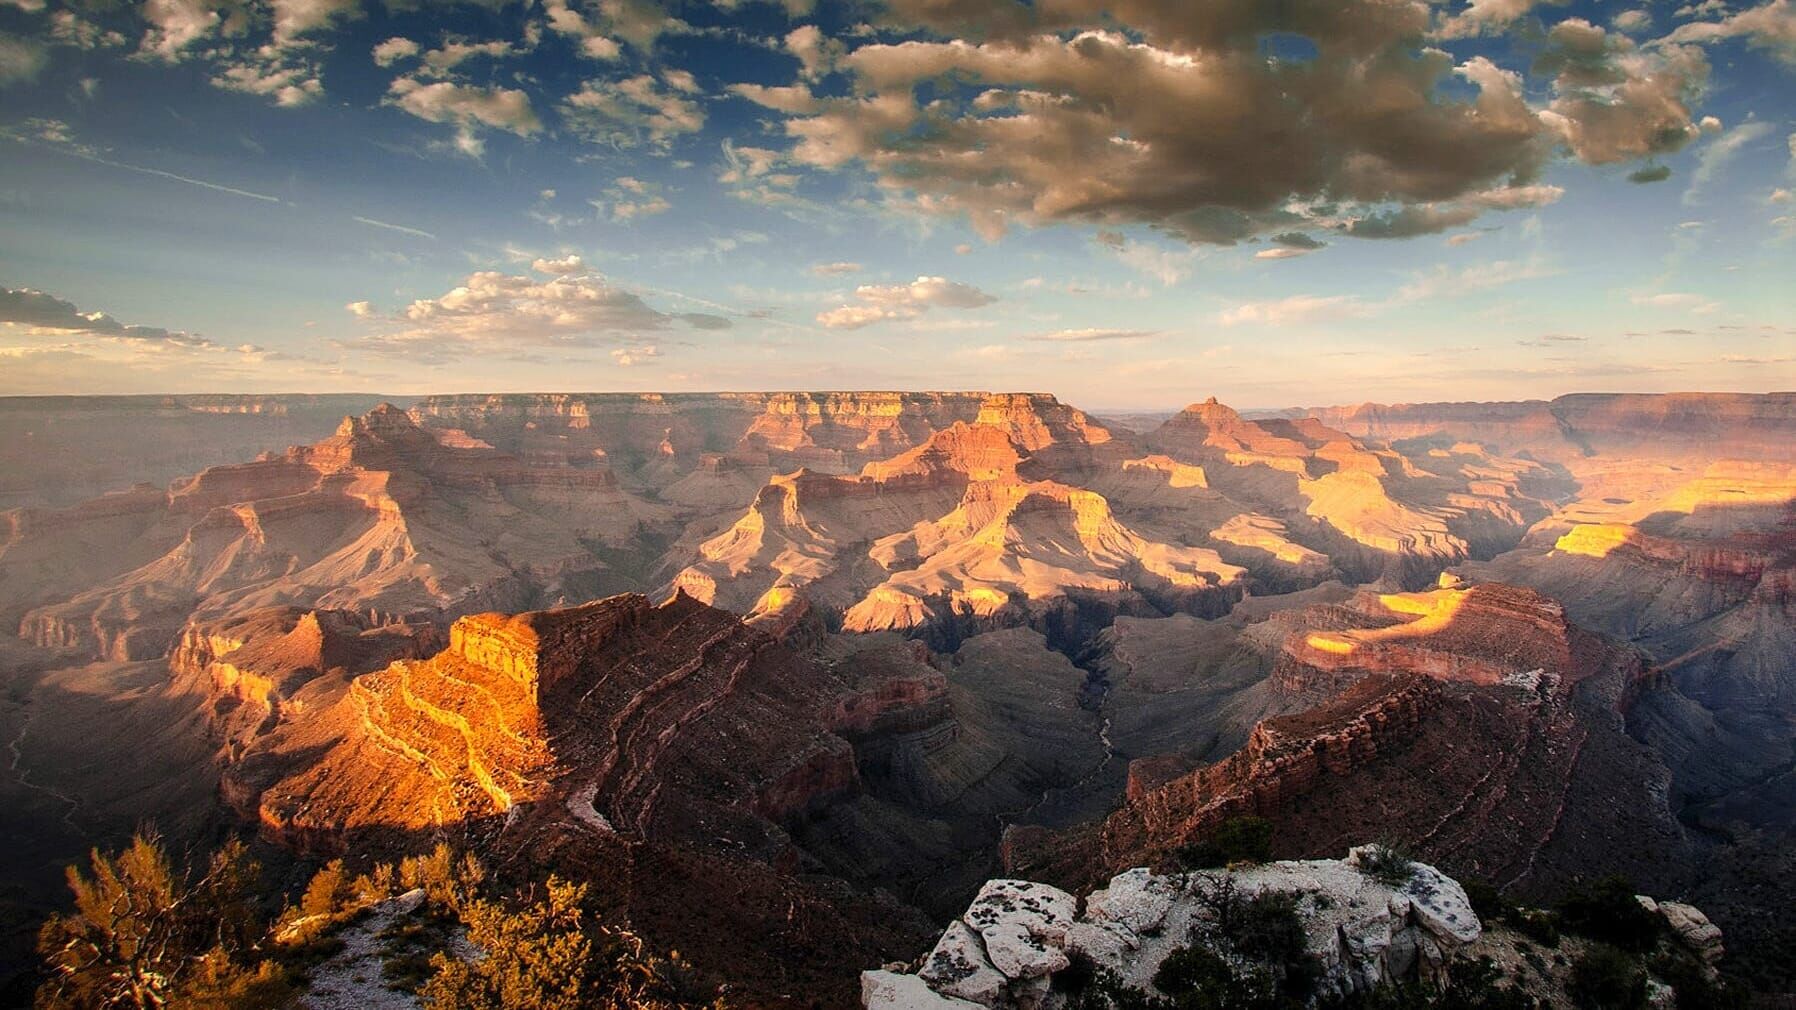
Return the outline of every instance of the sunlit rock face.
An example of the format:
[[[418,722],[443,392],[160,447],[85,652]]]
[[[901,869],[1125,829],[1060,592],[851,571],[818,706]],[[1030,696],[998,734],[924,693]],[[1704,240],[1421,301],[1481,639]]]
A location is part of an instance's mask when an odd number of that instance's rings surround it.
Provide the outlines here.
[[[759,615],[787,605],[799,594],[844,631],[902,630],[949,646],[971,630],[1021,624],[1089,637],[1119,614],[1222,614],[1245,593],[1289,591],[1340,576],[1414,582],[1468,557],[1485,556],[1516,542],[1528,523],[1549,510],[1542,498],[1555,479],[1539,464],[1491,457],[1470,446],[1413,459],[1390,449],[1366,444],[1312,421],[1249,421],[1214,401],[1192,406],[1144,438],[1113,430],[1045,396],[988,396],[977,418],[937,432],[916,448],[843,477],[803,469],[771,478],[745,516],[697,548],[701,559],[678,573],[672,584],[720,605]]]
[[[1637,655],[1571,625],[1557,603],[1526,589],[1481,583],[1409,594],[1359,594],[1345,602],[1287,610],[1250,627],[1244,637],[1270,653],[1262,688],[1236,687],[1231,705],[1252,698],[1271,715],[1256,722],[1237,751],[1207,764],[1182,755],[1142,756],[1130,765],[1125,804],[1098,831],[1013,839],[1007,856],[1020,872],[1049,869],[1062,879],[1080,883],[1128,866],[1162,864],[1179,846],[1201,839],[1229,817],[1260,816],[1275,822],[1275,851],[1297,853],[1325,850],[1361,834],[1396,833],[1420,853],[1442,865],[1522,890],[1550,891],[1598,865],[1674,885],[1677,855],[1690,845],[1662,795],[1669,775],[1659,760],[1627,736],[1624,721],[1645,693],[1657,690]],[[1084,849],[1086,867],[1069,866],[1068,854]],[[1581,827],[1574,835],[1559,830],[1567,818]],[[1634,839],[1637,849],[1596,840]]]

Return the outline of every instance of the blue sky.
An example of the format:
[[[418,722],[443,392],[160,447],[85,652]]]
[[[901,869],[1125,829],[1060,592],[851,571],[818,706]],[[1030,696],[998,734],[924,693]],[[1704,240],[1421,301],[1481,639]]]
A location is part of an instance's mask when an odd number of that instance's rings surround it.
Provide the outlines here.
[[[359,390],[401,393],[554,389],[1041,388],[1088,407],[1171,406],[1212,394],[1241,406],[1549,396],[1573,390],[1796,389],[1796,9],[1789,0],[1731,4],[1365,1],[1338,17],[1339,4],[1132,0],[657,3],[653,0],[490,0],[410,4],[370,0],[0,1],[0,393]]]

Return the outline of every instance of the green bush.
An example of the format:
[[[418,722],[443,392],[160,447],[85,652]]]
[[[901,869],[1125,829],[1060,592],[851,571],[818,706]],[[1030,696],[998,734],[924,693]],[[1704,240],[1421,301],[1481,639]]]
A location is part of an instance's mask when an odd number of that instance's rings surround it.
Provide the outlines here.
[[[1220,867],[1241,862],[1265,862],[1271,859],[1272,822],[1264,818],[1253,816],[1241,816],[1225,819],[1203,840],[1180,847],[1174,854],[1179,864],[1188,870]]]
[[[1638,958],[1613,946],[1597,943],[1574,962],[1568,990],[1577,1006],[1585,1010],[1636,1010],[1645,1006],[1647,976]]]

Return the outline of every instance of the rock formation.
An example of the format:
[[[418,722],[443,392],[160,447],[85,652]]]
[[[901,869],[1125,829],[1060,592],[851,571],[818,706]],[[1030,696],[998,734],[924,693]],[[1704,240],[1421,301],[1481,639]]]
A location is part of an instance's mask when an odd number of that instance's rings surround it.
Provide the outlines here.
[[[1155,972],[1170,954],[1196,943],[1227,949],[1226,927],[1218,913],[1225,901],[1250,901],[1262,893],[1295,895],[1308,950],[1320,965],[1319,991],[1332,994],[1362,993],[1391,982],[1443,979],[1449,960],[1481,937],[1484,929],[1459,883],[1426,864],[1413,864],[1406,882],[1391,884],[1374,878],[1360,867],[1369,850],[1361,847],[1342,859],[1287,861],[1215,871],[1160,876],[1140,867],[1118,874],[1083,900],[1050,885],[1018,880],[991,880],[941,937],[914,975],[885,969],[862,972],[863,1006],[870,1010],[912,1008],[1062,1006],[1054,981],[1079,956],[1093,969],[1113,971],[1124,986],[1153,993]]]

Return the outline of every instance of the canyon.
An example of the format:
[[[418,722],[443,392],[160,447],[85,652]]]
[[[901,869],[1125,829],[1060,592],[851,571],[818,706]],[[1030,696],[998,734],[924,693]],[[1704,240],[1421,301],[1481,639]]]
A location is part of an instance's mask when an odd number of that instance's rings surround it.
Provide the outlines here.
[[[1266,817],[1279,858],[1330,856],[1369,839],[1397,841],[1444,872],[1542,899],[1611,872],[1666,896],[1695,895],[1746,955],[1778,940],[1759,925],[1780,894],[1731,884],[1796,835],[1796,394],[1579,395],[1519,404],[1372,405],[1244,414],[1206,399],[1136,430],[1033,392],[431,395],[408,405],[313,398],[168,398],[149,404],[11,402],[3,414],[19,431],[79,431],[56,464],[6,464],[0,540],[0,664],[11,775],[0,793],[20,813],[6,909],[14,940],[55,896],[56,866],[150,818],[184,838],[247,830],[291,858],[398,856],[448,838],[523,877],[552,871],[589,880],[607,915],[732,980],[760,1006],[851,1005],[863,969],[919,955],[992,876],[1023,877],[1080,892],[1137,867],[1159,868],[1232,817]],[[239,426],[193,436],[221,458],[136,453],[134,440],[201,423]],[[103,430],[119,410],[158,418],[126,434]]]

